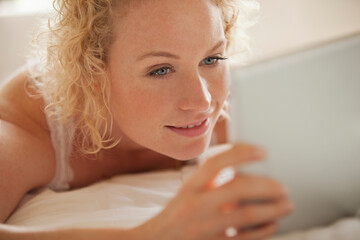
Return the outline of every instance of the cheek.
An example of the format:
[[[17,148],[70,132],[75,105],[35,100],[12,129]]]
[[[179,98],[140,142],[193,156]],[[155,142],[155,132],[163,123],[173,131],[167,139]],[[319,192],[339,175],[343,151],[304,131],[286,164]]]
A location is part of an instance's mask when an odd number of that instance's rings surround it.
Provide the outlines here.
[[[158,116],[164,115],[162,113],[164,107],[163,102],[164,104],[164,98],[160,95],[154,94],[153,92],[149,91],[139,90],[141,91],[133,90],[131,95],[130,91],[129,94],[129,98],[132,103],[133,109],[136,115],[144,118],[149,120],[154,119]]]
[[[221,103],[222,102],[227,98],[229,90],[230,84],[230,73],[229,68],[225,65],[223,68],[219,69],[219,73],[212,75],[212,80],[208,83],[209,87],[209,89],[214,100],[215,100]]]
[[[166,100],[165,102],[166,96],[150,89],[144,87],[126,84],[119,86],[120,84],[113,89],[118,90],[113,92],[113,102],[117,103],[115,109],[117,117],[124,121],[134,123],[146,119],[149,123],[151,120],[155,120],[163,116],[166,109]]]

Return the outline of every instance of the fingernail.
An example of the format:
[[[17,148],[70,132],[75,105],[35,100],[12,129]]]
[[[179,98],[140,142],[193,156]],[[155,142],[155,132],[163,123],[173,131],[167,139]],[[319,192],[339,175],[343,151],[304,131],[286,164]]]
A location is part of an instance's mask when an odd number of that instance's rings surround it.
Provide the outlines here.
[[[263,156],[264,158],[266,154],[266,150],[262,148],[257,147],[254,152],[254,156],[257,157],[262,158]]]
[[[287,211],[292,211],[294,208],[294,204],[292,203],[288,203],[284,206],[284,210]]]
[[[282,190],[284,194],[284,195],[288,195],[289,193],[289,188],[285,187],[283,187]]]

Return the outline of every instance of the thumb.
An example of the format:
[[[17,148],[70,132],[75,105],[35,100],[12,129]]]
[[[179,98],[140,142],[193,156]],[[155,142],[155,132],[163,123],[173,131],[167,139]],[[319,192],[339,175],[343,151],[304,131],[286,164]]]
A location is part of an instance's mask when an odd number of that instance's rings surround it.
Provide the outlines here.
[[[232,167],[252,162],[257,161],[265,157],[265,150],[261,148],[256,147],[252,145],[243,143],[236,143],[234,144],[226,144],[220,145],[214,149],[210,150],[200,158],[200,167],[193,175],[189,180],[189,189],[196,191],[203,190],[208,188],[209,184],[211,185],[219,172],[223,169],[227,167]]]

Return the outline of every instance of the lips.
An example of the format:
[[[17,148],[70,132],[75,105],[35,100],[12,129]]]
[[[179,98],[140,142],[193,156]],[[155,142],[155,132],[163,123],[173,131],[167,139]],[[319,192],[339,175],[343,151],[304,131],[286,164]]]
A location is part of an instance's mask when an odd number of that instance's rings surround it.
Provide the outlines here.
[[[190,124],[190,127],[191,126],[196,124],[197,123],[199,125],[189,128],[186,127],[189,126],[189,125],[181,125],[185,127],[183,127],[167,126],[167,128],[178,135],[179,135],[192,138],[193,137],[197,137],[202,136],[206,134],[208,129],[209,129],[210,123],[210,118],[207,118],[202,121],[193,122],[196,123],[194,124]]]
[[[202,118],[202,119],[195,121],[185,124],[181,124],[173,126],[166,126],[168,127],[181,128],[185,128],[191,126],[202,124],[203,122],[207,120],[207,118]]]

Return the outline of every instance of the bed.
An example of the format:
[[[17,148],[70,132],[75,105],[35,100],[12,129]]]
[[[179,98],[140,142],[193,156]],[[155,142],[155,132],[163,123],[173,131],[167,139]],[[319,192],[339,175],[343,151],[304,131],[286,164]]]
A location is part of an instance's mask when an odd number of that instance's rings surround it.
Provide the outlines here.
[[[80,189],[64,192],[55,192],[47,188],[38,189],[38,190],[25,196],[13,215],[7,220],[7,224],[19,226],[38,226],[61,227],[122,227],[126,228],[136,226],[151,218],[160,212],[167,203],[176,193],[186,179],[193,173],[197,166],[185,166],[178,170],[166,170],[155,172],[123,175],[114,177]],[[329,225],[290,233],[283,233],[270,239],[273,240],[358,240],[360,236],[360,215],[351,217],[343,218]]]
[[[356,34],[350,38],[340,40],[325,46],[319,46],[291,55],[265,61],[233,72],[232,103],[233,123],[229,133],[232,140],[242,140],[260,144],[268,148],[270,155],[266,164],[247,170],[254,173],[268,174],[282,181],[290,187],[290,197],[294,199],[296,208],[293,215],[282,221],[279,234],[270,240],[360,240],[360,220],[359,216],[360,200],[360,153],[359,149],[360,141],[360,80],[360,35]],[[55,192],[47,188],[39,189],[26,195],[6,223],[19,226],[84,227],[132,227],[138,225],[159,213],[186,180],[195,170],[197,166],[186,166],[178,170],[169,170],[156,172],[116,176],[84,188],[66,192]],[[310,164],[313,158],[301,161],[305,156],[298,153],[301,142],[304,150],[316,157],[317,164]],[[310,119],[301,117],[311,115],[317,126],[323,126],[320,131],[315,130]],[[297,158],[296,164],[288,164],[288,158]],[[338,135],[334,139],[325,134],[330,131]],[[322,110],[321,114],[310,111],[311,107]],[[316,77],[313,82],[309,81],[309,76]],[[310,132],[323,134],[305,135]],[[304,176],[311,181],[303,182]],[[318,108],[323,105],[330,108]],[[317,149],[312,148],[318,142]],[[307,128],[299,129],[300,125]],[[4,64],[3,68],[10,68]],[[306,101],[307,105],[300,105]]]

